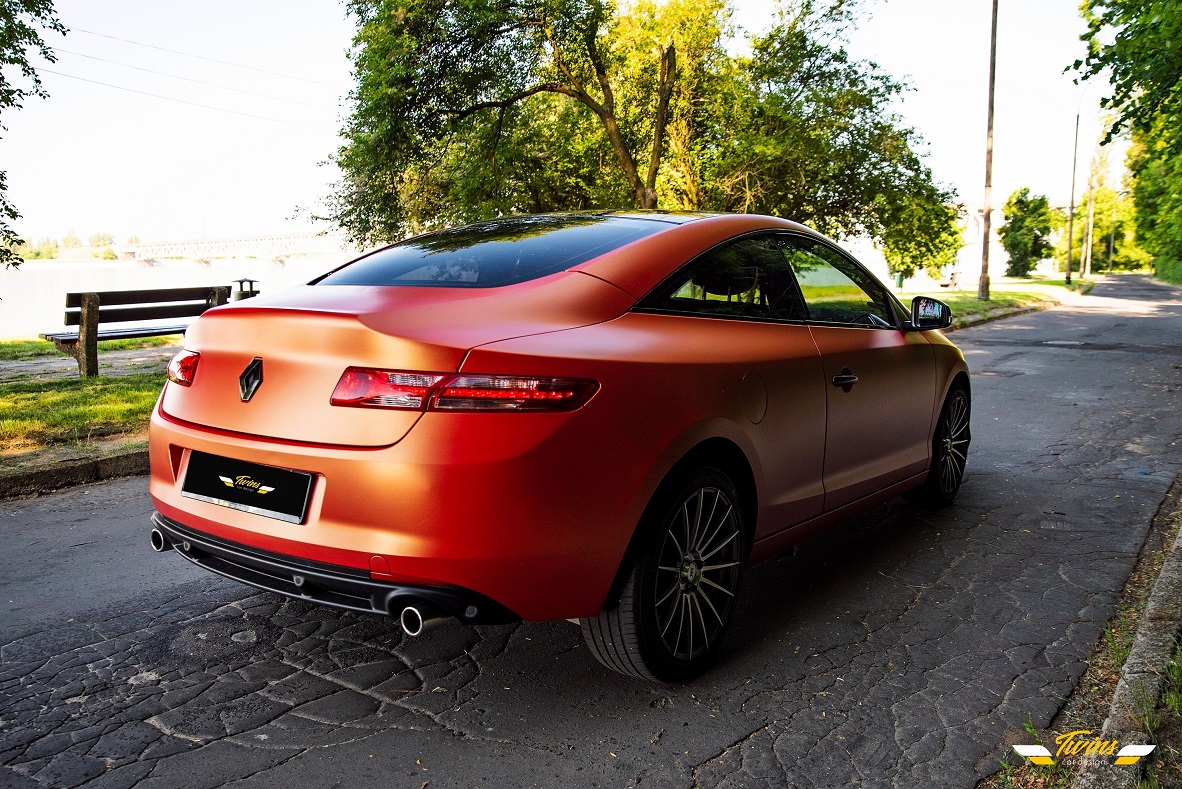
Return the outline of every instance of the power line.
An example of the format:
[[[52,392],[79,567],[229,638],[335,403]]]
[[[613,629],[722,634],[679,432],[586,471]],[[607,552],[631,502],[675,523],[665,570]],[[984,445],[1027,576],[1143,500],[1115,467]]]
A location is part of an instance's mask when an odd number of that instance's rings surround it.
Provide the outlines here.
[[[305,124],[213,106],[148,92],[63,73],[44,68],[38,67],[39,72],[51,74],[124,91],[215,111],[247,117],[277,123],[322,131],[333,131],[327,128]]]
[[[235,92],[305,106],[324,109],[329,109],[324,105],[314,104],[220,84],[133,65],[126,63],[55,47],[55,51],[115,65],[126,68],[167,77]]]
[[[301,81],[339,89],[340,86],[325,82],[312,79],[259,68],[247,65],[217,59],[205,56],[141,42],[75,27],[71,27],[71,32],[79,32],[157,50],[185,56],[229,66],[293,80]]]

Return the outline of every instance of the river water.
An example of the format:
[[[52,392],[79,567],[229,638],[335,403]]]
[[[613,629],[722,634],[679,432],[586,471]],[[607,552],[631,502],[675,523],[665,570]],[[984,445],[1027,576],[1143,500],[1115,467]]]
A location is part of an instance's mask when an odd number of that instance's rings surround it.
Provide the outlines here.
[[[73,292],[110,291],[224,285],[234,287],[233,280],[248,278],[257,280],[259,292],[269,292],[302,284],[350,259],[355,252],[321,252],[290,256],[282,262],[269,259],[216,259],[206,262],[191,260],[158,260],[150,263],[131,260],[105,261],[91,259],[69,260],[27,261],[15,269],[0,269],[0,339],[35,338],[41,332],[60,332],[66,330],[63,319],[66,294]]]

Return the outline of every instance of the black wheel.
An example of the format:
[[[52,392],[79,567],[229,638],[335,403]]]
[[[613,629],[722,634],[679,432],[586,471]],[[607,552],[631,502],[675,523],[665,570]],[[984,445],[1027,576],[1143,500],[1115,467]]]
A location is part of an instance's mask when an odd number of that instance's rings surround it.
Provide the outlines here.
[[[928,477],[922,490],[923,498],[933,504],[949,504],[955,497],[963,480],[969,445],[971,440],[970,421],[970,402],[968,394],[964,388],[957,386],[950,391],[940,415],[933,438],[932,458]]]
[[[704,670],[717,655],[718,647],[732,619],[747,551],[745,524],[735,488],[728,478],[717,469],[705,468],[689,474],[673,492],[652,507],[644,523],[640,548],[630,567],[618,601],[603,610],[597,617],[580,620],[584,638],[596,658],[609,668],[636,677],[666,681],[686,680]]]

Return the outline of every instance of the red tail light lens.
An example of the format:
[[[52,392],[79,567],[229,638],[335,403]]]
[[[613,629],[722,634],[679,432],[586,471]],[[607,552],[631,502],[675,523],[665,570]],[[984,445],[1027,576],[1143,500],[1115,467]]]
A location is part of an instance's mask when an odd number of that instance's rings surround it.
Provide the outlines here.
[[[537,377],[479,375],[455,375],[356,368],[350,367],[344,372],[333,393],[331,400],[332,405],[415,410],[475,411],[572,411],[584,404],[598,390],[598,383],[592,380]]]
[[[331,405],[422,410],[431,391],[445,376],[441,374],[410,373],[398,371],[352,368],[346,369],[335,389],[330,401]]]
[[[173,358],[167,366],[167,377],[172,382],[186,387],[192,385],[200,357],[199,353],[187,350],[180,350]]]
[[[505,376],[458,375],[444,383],[430,405],[432,409],[453,410],[571,411],[584,404],[597,389],[599,384],[591,380]]]

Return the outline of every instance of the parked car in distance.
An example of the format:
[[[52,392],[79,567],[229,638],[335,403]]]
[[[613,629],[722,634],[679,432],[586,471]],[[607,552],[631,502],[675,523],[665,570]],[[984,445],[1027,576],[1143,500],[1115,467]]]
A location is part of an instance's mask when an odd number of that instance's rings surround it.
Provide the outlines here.
[[[300,287],[209,310],[190,327],[150,421],[152,545],[244,583],[325,605],[398,617],[411,636],[431,617],[454,616],[467,623],[577,619],[591,652],[606,666],[631,676],[668,681],[688,679],[709,665],[734,616],[743,571],[820,529],[907,491],[945,504],[960,487],[970,438],[970,380],[962,353],[938,331],[952,320],[943,302],[918,296],[908,310],[861,265],[826,238],[798,224],[769,216],[648,212],[591,212],[502,218],[422,235],[368,254]]]

